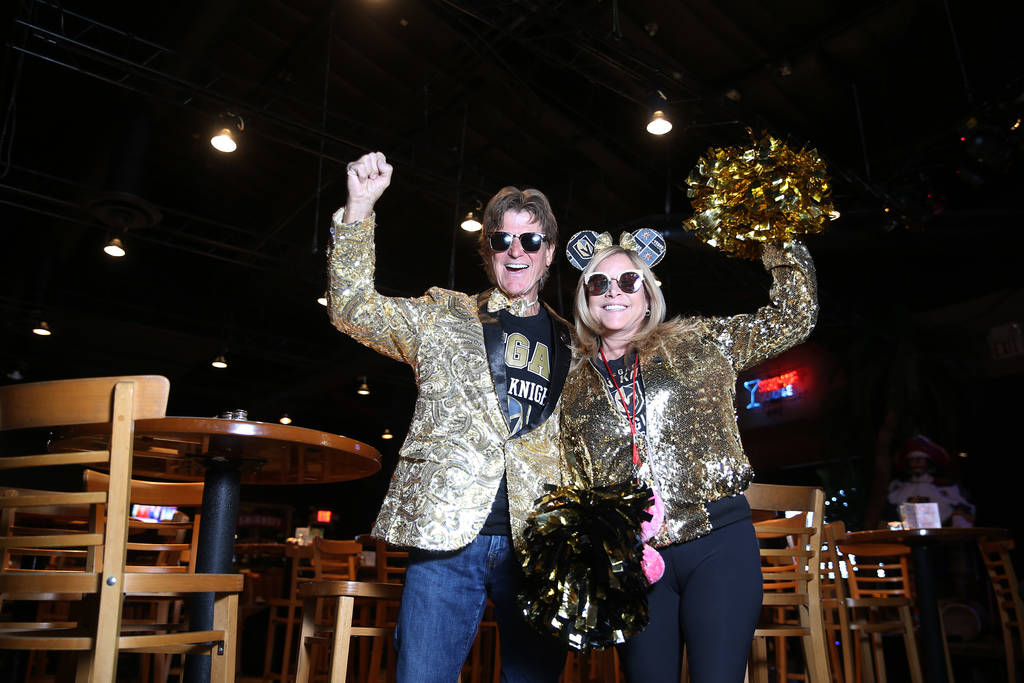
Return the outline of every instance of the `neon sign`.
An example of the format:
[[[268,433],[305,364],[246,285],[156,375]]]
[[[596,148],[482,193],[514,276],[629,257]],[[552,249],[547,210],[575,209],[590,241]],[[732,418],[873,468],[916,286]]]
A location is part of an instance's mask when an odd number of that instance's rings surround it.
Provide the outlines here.
[[[748,410],[759,407],[765,402],[770,402],[790,398],[797,395],[796,390],[799,379],[799,375],[796,369],[782,374],[764,379],[755,379],[744,382],[744,386],[750,393],[750,402],[745,406]]]

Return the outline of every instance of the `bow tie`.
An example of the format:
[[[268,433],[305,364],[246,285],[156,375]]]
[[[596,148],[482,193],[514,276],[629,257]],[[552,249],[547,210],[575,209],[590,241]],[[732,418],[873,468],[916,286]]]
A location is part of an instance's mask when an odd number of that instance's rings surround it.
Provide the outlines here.
[[[524,317],[529,307],[537,303],[536,301],[528,302],[525,297],[516,297],[510,300],[500,289],[496,288],[492,291],[487,303],[487,312],[493,313],[507,308],[511,314],[520,317]]]

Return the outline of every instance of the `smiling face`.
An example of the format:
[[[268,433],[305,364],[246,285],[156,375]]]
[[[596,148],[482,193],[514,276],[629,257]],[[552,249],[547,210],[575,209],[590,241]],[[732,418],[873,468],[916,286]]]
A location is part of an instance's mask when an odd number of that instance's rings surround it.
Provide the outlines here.
[[[548,241],[544,241],[538,251],[530,253],[523,250],[519,239],[513,239],[511,246],[507,250],[500,252],[491,251],[490,259],[497,286],[509,297],[524,296],[529,301],[535,301],[538,297],[539,285],[554,256],[554,249]],[[530,232],[544,233],[544,229],[539,222],[533,221],[532,216],[526,211],[510,211],[505,213],[499,230],[514,235]]]
[[[611,280],[606,291],[602,294],[588,296],[587,302],[590,315],[603,329],[602,337],[606,340],[615,339],[629,341],[643,325],[648,307],[648,296],[645,288],[641,286],[635,293],[629,294],[623,293],[616,279],[625,271],[636,271],[637,267],[628,256],[622,253],[616,253],[607,257],[596,266],[595,271],[606,274]]]

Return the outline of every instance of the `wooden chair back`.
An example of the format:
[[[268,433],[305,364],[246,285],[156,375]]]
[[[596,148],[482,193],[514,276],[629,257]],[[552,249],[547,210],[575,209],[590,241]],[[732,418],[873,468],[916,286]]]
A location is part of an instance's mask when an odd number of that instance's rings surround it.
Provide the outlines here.
[[[36,624],[27,624],[26,632],[6,631],[0,634],[0,649],[64,649],[85,652],[83,668],[96,680],[114,681],[123,600],[130,477],[135,419],[164,416],[170,386],[166,378],[153,376],[65,380],[0,387],[0,431],[94,423],[111,423],[110,449],[82,452],[7,456],[0,458],[0,471],[19,469],[39,470],[39,481],[45,480],[45,469],[54,465],[93,464],[104,466],[111,472],[107,490],[90,492],[44,492],[0,497],[0,508],[10,511],[29,508],[91,506],[93,523],[79,532],[0,537],[0,547],[6,551],[20,547],[75,550],[84,549],[86,553],[82,572],[23,572],[6,564],[0,567],[0,593],[7,599],[37,599],[42,595],[82,594],[96,596],[86,603],[95,607],[82,615],[77,628],[58,633],[38,633]],[[97,525],[96,507],[104,504],[107,513]]]
[[[753,484],[744,492],[752,511],[774,513],[779,519],[755,524],[755,533],[767,541],[761,549],[762,565],[774,569],[763,573],[764,583],[792,588],[764,591],[763,605],[767,607],[789,607],[796,611],[796,624],[761,624],[755,631],[755,640],[751,658],[750,673],[751,680],[767,680],[767,668],[765,638],[800,637],[810,683],[827,683],[830,679],[822,616],[820,586],[820,562],[824,500],[823,491],[818,487]],[[785,544],[777,543],[784,537],[789,539]]]
[[[364,549],[372,552],[374,557],[374,564],[365,571],[363,576],[372,576],[377,583],[404,583],[405,571],[408,558],[408,552],[394,547],[382,540],[362,533],[355,539],[362,544]]]
[[[1015,546],[1012,538],[993,541],[981,541],[978,545],[989,577],[1000,618],[1008,681],[1017,681],[1016,667],[1017,659],[1024,654],[1024,605],[1020,597],[1018,581],[1010,555]]]
[[[317,537],[313,538],[313,561],[314,577],[316,581],[333,580],[356,581],[360,554],[363,546],[356,540],[333,540]]]
[[[868,544],[864,543],[848,544],[839,543],[838,550],[847,557],[848,579],[847,583],[850,595],[853,599],[899,597],[910,598],[914,597],[910,566],[910,549],[907,545],[890,543]]]
[[[194,573],[204,485],[203,482],[158,482],[132,478],[130,493],[130,511],[136,506],[173,507],[178,509],[172,518],[153,521],[129,516],[129,539],[127,543],[126,572]],[[86,469],[83,474],[85,491],[101,491],[108,486],[109,474]],[[102,516],[106,511],[101,504],[96,513]]]

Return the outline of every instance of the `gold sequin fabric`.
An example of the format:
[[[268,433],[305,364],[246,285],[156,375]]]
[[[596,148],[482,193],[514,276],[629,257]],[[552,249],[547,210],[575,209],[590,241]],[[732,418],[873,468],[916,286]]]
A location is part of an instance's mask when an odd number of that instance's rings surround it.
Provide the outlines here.
[[[433,550],[453,550],[472,542],[488,515],[503,473],[507,473],[514,540],[521,543],[523,519],[542,492],[541,483],[558,479],[559,458],[553,432],[525,447],[512,437],[497,397],[488,363],[478,297],[435,287],[419,298],[386,297],[374,290],[374,244],[375,216],[346,224],[340,211],[334,215],[332,244],[328,256],[328,308],[331,322],[344,333],[368,347],[412,366],[418,386],[418,396],[408,435],[399,452],[399,459],[372,534],[396,545]]]
[[[647,439],[641,450],[649,461],[649,482],[664,500],[666,521],[651,543],[657,547],[694,539],[711,531],[706,504],[745,491],[753,474],[742,447],[734,407],[737,373],[804,341],[814,327],[817,311],[816,283],[812,261],[806,247],[796,241],[782,247],[764,246],[762,261],[774,278],[768,305],[751,314],[692,319],[688,332],[664,338],[640,359],[646,394]],[[562,475],[572,483],[597,486],[621,482],[637,475],[631,460],[630,428],[592,363],[579,363],[570,373],[561,397],[560,438],[567,471]]]

